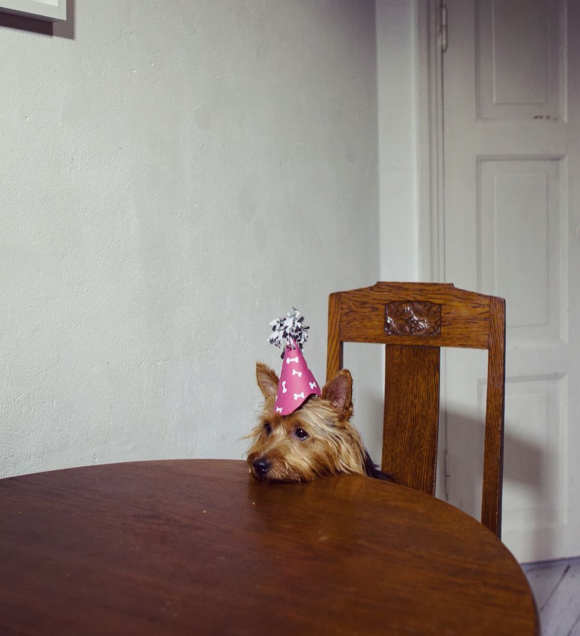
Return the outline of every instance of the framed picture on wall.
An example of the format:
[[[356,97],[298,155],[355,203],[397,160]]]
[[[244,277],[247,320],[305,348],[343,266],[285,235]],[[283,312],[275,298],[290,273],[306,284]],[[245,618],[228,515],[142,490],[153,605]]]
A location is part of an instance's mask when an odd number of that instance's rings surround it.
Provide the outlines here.
[[[0,0],[0,12],[4,12],[19,15],[25,17],[54,22],[66,20],[66,0]]]

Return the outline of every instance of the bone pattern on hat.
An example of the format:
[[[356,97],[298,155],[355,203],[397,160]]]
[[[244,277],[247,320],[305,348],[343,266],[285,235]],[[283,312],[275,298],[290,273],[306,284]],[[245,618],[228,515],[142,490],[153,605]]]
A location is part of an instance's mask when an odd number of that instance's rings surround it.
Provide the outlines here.
[[[285,351],[284,358],[285,362],[283,364],[276,399],[276,413],[285,416],[289,415],[302,405],[306,399],[313,395],[320,396],[320,390],[318,384],[315,379],[306,362],[302,353],[298,347],[293,348],[289,347]]]
[[[268,338],[269,342],[282,350],[281,358],[283,362],[275,402],[275,412],[283,416],[291,414],[303,404],[306,399],[313,395],[320,396],[320,389],[302,354],[302,349],[308,338],[309,327],[304,323],[304,317],[295,307],[293,311],[271,322],[272,332]]]

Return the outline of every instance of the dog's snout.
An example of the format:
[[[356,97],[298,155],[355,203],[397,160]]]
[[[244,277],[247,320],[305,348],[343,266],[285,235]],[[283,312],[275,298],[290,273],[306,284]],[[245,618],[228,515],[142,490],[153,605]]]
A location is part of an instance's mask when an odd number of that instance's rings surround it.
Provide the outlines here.
[[[256,473],[260,475],[264,475],[270,470],[271,466],[271,462],[265,458],[262,457],[257,459],[253,462],[253,467]]]

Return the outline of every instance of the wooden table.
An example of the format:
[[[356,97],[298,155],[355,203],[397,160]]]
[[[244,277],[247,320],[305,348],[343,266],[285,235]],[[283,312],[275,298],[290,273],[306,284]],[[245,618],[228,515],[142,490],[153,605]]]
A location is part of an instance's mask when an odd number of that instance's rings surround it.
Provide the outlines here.
[[[36,474],[0,480],[0,633],[14,635],[185,635],[226,634],[255,636],[385,634],[533,635],[539,632],[536,609],[527,581],[517,562],[491,532],[465,514],[440,501],[405,488],[359,476],[328,478],[312,484],[260,484],[248,475],[246,463],[233,461],[185,460],[106,465]]]

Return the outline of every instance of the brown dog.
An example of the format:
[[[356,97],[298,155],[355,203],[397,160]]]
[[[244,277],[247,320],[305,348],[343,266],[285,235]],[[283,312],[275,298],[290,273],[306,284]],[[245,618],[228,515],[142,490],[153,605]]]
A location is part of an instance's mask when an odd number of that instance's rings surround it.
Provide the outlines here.
[[[342,370],[323,388],[320,398],[312,396],[298,410],[284,417],[276,414],[274,405],[279,379],[275,372],[265,364],[258,362],[256,367],[257,381],[265,400],[259,423],[248,437],[253,439],[247,458],[251,473],[258,479],[286,482],[312,481],[324,476],[341,473],[360,474],[392,481],[390,477],[379,470],[374,464],[363,444],[359,433],[350,422],[353,413],[352,396],[352,378],[349,370]]]

